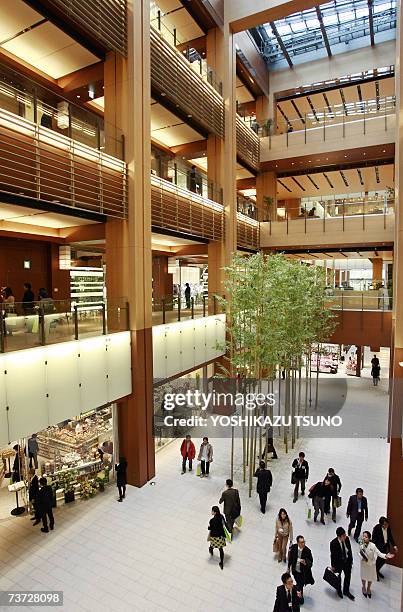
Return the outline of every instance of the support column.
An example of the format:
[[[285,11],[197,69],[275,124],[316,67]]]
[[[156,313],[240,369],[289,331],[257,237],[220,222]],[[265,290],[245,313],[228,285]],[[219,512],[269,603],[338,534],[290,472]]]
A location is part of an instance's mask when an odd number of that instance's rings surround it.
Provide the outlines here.
[[[277,178],[276,173],[272,171],[259,173],[256,178],[256,197],[259,219],[261,221],[276,220],[277,216]],[[267,202],[265,198],[271,198],[271,202]]]
[[[106,229],[107,291],[109,300],[125,297],[129,304],[129,322],[131,335],[132,393],[128,398],[118,402],[119,440],[119,451],[128,461],[128,483],[137,486],[142,486],[155,475],[155,455],[153,435],[153,403],[151,303],[152,285],[151,240],[150,131],[150,27],[149,3],[129,0],[127,5],[128,15],[128,58],[124,59],[113,53],[108,54],[105,65],[105,79],[104,86],[107,153],[113,151],[115,134],[121,129],[125,137],[125,158],[128,165],[128,220],[108,220]]]
[[[403,514],[403,471],[402,424],[403,413],[402,402],[403,392],[403,362],[403,264],[402,260],[403,252],[403,214],[400,206],[396,206],[394,256],[394,292],[392,322],[393,335],[392,339],[393,365],[391,371],[393,375],[390,404],[390,420],[389,424],[390,438],[390,459],[387,515],[393,527],[395,540],[401,545],[403,541],[403,522],[401,518]],[[403,48],[403,39],[400,13],[397,23],[396,60],[395,64],[396,76],[396,116],[395,175],[396,200],[400,205],[403,192],[403,78],[402,74]],[[392,564],[403,567],[403,555],[400,549],[397,556],[391,560]]]
[[[377,283],[382,283],[383,281],[383,259],[379,257],[377,258],[372,258],[371,260],[373,268],[373,272],[372,281],[374,283],[379,282]]]

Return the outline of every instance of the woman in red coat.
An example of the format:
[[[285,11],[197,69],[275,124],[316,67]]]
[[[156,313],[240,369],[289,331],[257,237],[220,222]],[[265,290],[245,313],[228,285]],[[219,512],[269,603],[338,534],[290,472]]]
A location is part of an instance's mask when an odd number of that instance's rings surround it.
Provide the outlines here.
[[[186,473],[186,462],[188,459],[189,465],[189,471],[192,471],[192,462],[195,457],[196,452],[194,443],[191,440],[191,436],[186,434],[186,438],[182,442],[180,450],[182,457],[182,474]]]

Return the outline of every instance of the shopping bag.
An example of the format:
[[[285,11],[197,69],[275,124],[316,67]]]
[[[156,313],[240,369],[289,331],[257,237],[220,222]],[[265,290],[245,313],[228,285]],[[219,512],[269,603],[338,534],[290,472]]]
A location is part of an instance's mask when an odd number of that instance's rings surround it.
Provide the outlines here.
[[[232,535],[231,534],[227,528],[225,524],[223,524],[224,531],[225,535],[225,538],[227,542],[231,543],[232,539]]]
[[[307,518],[309,520],[313,519],[312,518],[312,508],[308,507]]]
[[[202,464],[198,463],[196,471],[196,476],[200,476],[201,474],[201,465]]]
[[[238,528],[242,528],[244,520],[242,514],[235,519],[235,524],[236,524]]]
[[[336,573],[329,567],[327,567],[324,572],[323,579],[331,586],[336,590],[339,592],[341,591],[341,578],[340,574]]]
[[[334,498],[333,503],[333,507],[336,508],[340,508],[342,504],[342,498],[339,496],[338,496]]]
[[[275,537],[273,543],[273,553],[278,553],[279,551],[279,541],[278,537]]]

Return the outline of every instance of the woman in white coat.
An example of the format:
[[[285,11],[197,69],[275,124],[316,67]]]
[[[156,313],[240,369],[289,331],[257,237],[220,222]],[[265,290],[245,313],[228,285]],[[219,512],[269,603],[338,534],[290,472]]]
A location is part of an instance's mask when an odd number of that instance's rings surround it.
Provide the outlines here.
[[[379,556],[384,559],[390,559],[394,557],[394,555],[389,553],[382,553],[371,540],[371,535],[369,531],[364,531],[359,551],[361,559],[361,570],[362,592],[365,597],[372,598],[371,588],[372,582],[377,581],[376,568],[376,560]]]

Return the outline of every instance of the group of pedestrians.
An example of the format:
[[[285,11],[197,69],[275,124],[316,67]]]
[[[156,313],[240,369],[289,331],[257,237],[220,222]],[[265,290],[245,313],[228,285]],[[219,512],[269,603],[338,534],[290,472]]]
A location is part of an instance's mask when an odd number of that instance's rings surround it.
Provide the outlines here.
[[[41,530],[43,533],[47,533],[54,528],[55,523],[53,513],[53,492],[52,488],[48,483],[45,477],[38,478],[35,472],[35,469],[31,468],[30,473],[29,500],[33,506],[34,514],[31,519],[34,526],[38,524],[42,521],[42,526]]]
[[[208,477],[210,472],[210,465],[213,461],[213,448],[207,437],[204,437],[200,446],[199,453],[197,458],[200,463],[200,478]],[[188,463],[188,471],[192,473],[193,467],[193,461],[196,456],[196,449],[190,435],[186,435],[185,439],[183,440],[180,448],[180,452],[182,457],[182,474],[186,474],[186,466]]]
[[[241,503],[238,489],[233,488],[233,481],[230,479],[226,479],[226,488],[220,497],[219,504],[223,503],[223,510],[224,516],[221,514],[219,506],[212,506],[212,517],[209,522],[207,539],[209,543],[209,552],[212,557],[216,547],[219,551],[220,559],[219,566],[223,571],[224,565],[224,549],[227,539],[231,539],[235,522],[240,519],[241,513]]]

